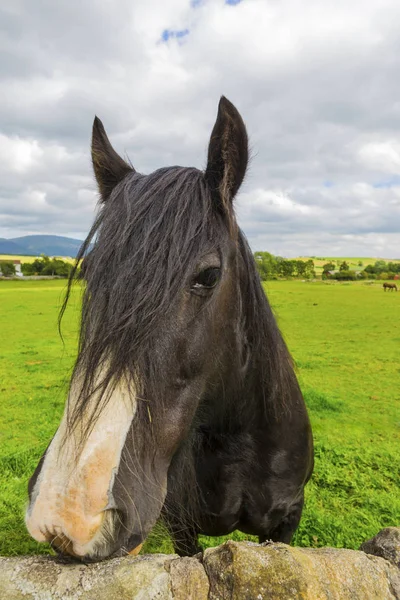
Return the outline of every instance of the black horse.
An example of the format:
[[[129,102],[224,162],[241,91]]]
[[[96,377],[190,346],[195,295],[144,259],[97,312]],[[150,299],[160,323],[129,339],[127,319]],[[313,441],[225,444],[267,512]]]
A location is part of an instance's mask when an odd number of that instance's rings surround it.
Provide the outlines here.
[[[85,256],[82,269],[85,282],[79,351],[61,424],[30,480],[26,524],[33,538],[50,542],[57,551],[88,561],[137,551],[160,515],[170,530],[177,553],[190,555],[198,551],[197,534],[217,536],[238,530],[259,536],[261,542],[268,539],[289,543],[302,515],[304,488],[313,470],[313,446],[309,420],[290,357],[260,283],[252,254],[235,218],[233,200],[245,176],[248,160],[247,130],[236,108],[223,96],[209,144],[206,171],[179,167],[163,168],[147,176],[138,173],[114,151],[98,118],[93,125],[92,158],[100,193],[101,209],[77,259]]]

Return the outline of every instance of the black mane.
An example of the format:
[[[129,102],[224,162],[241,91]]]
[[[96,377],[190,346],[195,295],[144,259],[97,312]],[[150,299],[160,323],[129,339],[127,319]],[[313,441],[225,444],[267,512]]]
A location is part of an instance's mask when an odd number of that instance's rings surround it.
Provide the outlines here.
[[[106,401],[112,388],[112,381],[123,376],[135,380],[138,369],[142,374],[149,370],[149,363],[146,359],[153,351],[152,345],[154,334],[161,319],[167,318],[176,296],[192,273],[200,254],[209,249],[217,248],[220,237],[213,210],[211,197],[202,172],[194,168],[171,167],[160,169],[148,176],[133,172],[118,185],[106,203],[102,205],[92,228],[77,256],[75,267],[70,276],[65,300],[60,315],[60,322],[65,311],[73,283],[82,259],[86,284],[83,295],[83,306],[78,358],[74,372],[84,372],[80,396],[70,416],[70,427],[74,426],[80,418],[90,397],[100,386],[107,395],[101,397]],[[100,364],[105,368],[103,379],[94,390],[92,384]],[[98,409],[91,420],[95,419],[103,405],[101,401]],[[93,249],[85,256],[88,248],[95,238]]]
[[[101,389],[99,402],[90,418],[86,438],[113,388],[113,383],[122,377],[135,383],[140,395],[145,394],[144,387],[157,387],[151,376],[160,378],[154,367],[154,335],[161,320],[167,318],[177,296],[191,276],[201,255],[213,249],[218,250],[222,236],[228,236],[231,227],[215,209],[211,193],[202,171],[194,168],[171,167],[160,169],[147,176],[132,172],[115,189],[106,203],[102,204],[94,224],[79,252],[69,280],[66,296],[60,314],[60,322],[65,311],[80,261],[84,260],[83,267],[86,284],[83,294],[83,305],[78,358],[73,373],[84,372],[79,398],[70,414],[70,427],[74,427],[81,417],[92,394]],[[286,388],[293,384],[291,380],[290,358],[261,285],[252,254],[243,233],[237,227],[235,231],[242,261],[240,273],[244,328],[250,361],[261,370],[265,409],[280,414],[285,408]],[[103,368],[101,381],[94,382],[100,364]],[[138,371],[142,376],[142,382],[136,380]],[[87,250],[93,242],[93,248],[86,257]],[[143,386],[143,373],[147,382]]]

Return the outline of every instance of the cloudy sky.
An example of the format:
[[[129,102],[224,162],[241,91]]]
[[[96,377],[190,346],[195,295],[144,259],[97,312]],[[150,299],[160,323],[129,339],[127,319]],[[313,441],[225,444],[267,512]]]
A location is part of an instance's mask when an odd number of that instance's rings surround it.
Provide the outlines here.
[[[137,170],[145,173],[166,165],[205,166],[206,150],[220,95],[224,94],[238,107],[247,125],[253,154],[250,169],[236,204],[239,221],[253,248],[286,256],[317,255],[400,257],[400,1],[392,0],[98,0],[0,0],[0,238],[47,232],[81,238],[87,233],[95,211],[96,191],[90,165],[89,141],[94,114],[102,119],[116,150],[129,157]]]

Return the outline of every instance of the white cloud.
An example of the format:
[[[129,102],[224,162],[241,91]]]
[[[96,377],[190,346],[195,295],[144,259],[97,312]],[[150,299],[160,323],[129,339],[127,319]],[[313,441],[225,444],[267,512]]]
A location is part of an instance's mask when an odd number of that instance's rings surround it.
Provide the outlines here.
[[[400,174],[400,140],[388,140],[381,142],[370,142],[361,147],[359,151],[359,158],[362,164],[373,171],[380,171],[389,175]]]
[[[45,232],[84,235],[92,221],[96,195],[90,168],[89,143],[93,114],[100,115],[118,151],[127,152],[137,169],[147,172],[170,163],[204,167],[207,145],[221,93],[238,105],[248,128],[253,156],[249,173],[238,203],[238,217],[254,248],[287,254],[364,254],[398,255],[400,238],[400,33],[398,29],[400,6],[396,0],[244,0],[233,7],[220,0],[205,0],[194,8],[189,0],[149,0],[145,2],[90,0],[84,3],[73,0],[56,2],[19,0],[0,7],[0,49],[4,59],[0,63],[0,236]],[[164,30],[170,32],[168,42],[161,42]],[[179,39],[177,32],[190,32]]]
[[[13,138],[0,134],[0,161],[2,168],[15,173],[22,173],[34,167],[38,162],[42,156],[42,152],[37,141],[21,139],[17,136]]]

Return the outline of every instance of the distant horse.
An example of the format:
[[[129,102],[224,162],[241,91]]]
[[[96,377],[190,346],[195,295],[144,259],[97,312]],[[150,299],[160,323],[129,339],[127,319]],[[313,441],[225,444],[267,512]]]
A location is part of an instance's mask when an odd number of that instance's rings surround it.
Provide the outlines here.
[[[313,447],[309,419],[289,355],[260,282],[251,251],[235,219],[233,200],[244,178],[248,161],[248,144],[245,126],[236,108],[222,96],[208,150],[206,171],[180,167],[162,168],[147,176],[138,173],[115,152],[98,117],[93,124],[92,159],[100,194],[100,211],[76,261],[83,260],[84,291],[79,350],[62,421],[29,482],[29,504],[26,515],[27,529],[36,540],[50,542],[57,551],[87,561],[137,552],[160,515],[171,533],[176,552],[187,556],[199,551],[197,535],[220,536],[237,530],[267,539],[289,543],[302,515],[304,487],[313,470]]]
[[[391,291],[395,290],[397,293],[397,285],[393,283],[391,283],[386,282],[382,284],[384,285],[383,286],[385,293],[387,289]]]

